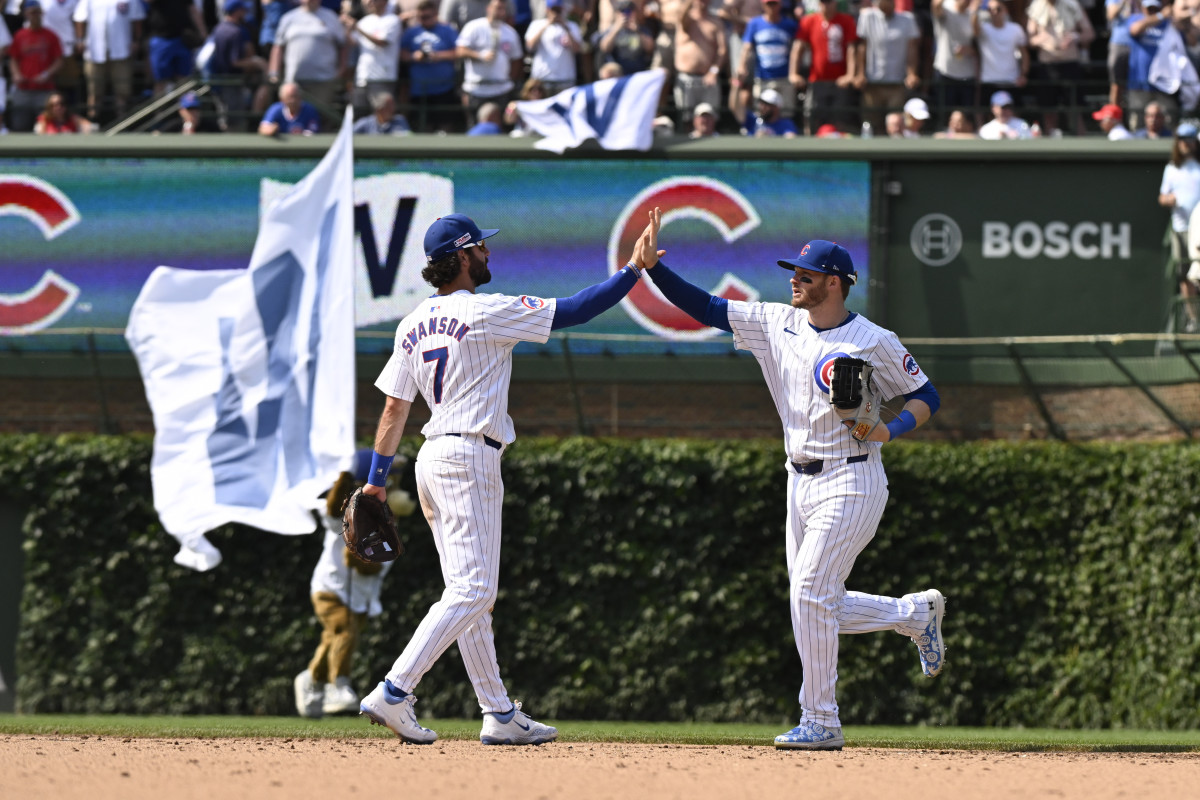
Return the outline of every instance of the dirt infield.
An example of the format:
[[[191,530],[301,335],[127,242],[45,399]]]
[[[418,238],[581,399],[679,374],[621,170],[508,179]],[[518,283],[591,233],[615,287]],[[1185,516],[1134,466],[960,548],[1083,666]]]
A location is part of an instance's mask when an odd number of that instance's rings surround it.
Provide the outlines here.
[[[109,737],[4,735],[0,739],[0,799],[51,800],[84,797],[94,800],[297,800],[301,798],[386,797],[428,800],[514,800],[620,798],[624,800],[687,798],[691,800],[786,797],[970,800],[974,798],[1197,798],[1200,785],[1200,754],[987,753],[956,751],[916,751],[849,748],[837,753],[779,752],[770,747],[563,743],[521,748],[486,747],[474,742],[450,741],[422,747],[377,740],[254,739],[126,739]]]

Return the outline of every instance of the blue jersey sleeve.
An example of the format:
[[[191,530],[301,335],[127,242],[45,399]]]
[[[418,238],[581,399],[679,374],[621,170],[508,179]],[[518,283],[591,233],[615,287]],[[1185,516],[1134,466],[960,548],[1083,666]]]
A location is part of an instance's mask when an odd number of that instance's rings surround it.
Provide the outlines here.
[[[626,296],[638,279],[637,273],[627,266],[601,283],[585,288],[569,298],[557,298],[551,331],[586,323],[601,313],[615,306],[622,298]]]
[[[669,301],[693,318],[703,324],[729,332],[733,332],[728,318],[728,302],[723,298],[714,296],[702,289],[691,284],[660,262],[648,272],[655,284]]]
[[[931,381],[927,381],[920,388],[913,392],[908,393],[904,395],[906,401],[914,399],[918,399],[922,401],[930,408],[931,416],[940,408],[940,396]]]

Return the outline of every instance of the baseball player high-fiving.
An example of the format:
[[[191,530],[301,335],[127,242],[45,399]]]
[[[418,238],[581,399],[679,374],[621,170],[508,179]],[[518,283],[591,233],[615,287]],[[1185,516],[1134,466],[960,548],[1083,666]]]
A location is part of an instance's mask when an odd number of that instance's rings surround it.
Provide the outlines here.
[[[649,273],[665,297],[696,320],[733,333],[736,348],[750,351],[758,361],[783,424],[788,471],[786,545],[792,626],[803,669],[800,725],[774,739],[778,749],[840,750],[844,743],[835,692],[839,633],[895,631],[915,641],[924,673],[931,678],[943,670],[945,649],[941,629],[945,600],[935,588],[897,598],[847,591],[845,585],[855,559],[874,535],[889,495],[879,451],[882,445],[927,421],[940,405],[938,393],[895,335],[845,308],[845,299],[858,277],[848,251],[833,242],[815,239],[804,246],[797,258],[777,262],[792,273],[792,304],[727,301],[692,285],[660,263]],[[842,383],[853,383],[861,398],[855,409],[831,403],[834,376],[844,365],[857,366]],[[906,397],[903,411],[887,425],[877,424],[879,398]],[[651,226],[660,219],[660,210],[651,211]]]
[[[476,293],[491,279],[487,239],[500,231],[480,228],[465,215],[452,214],[434,221],[424,237],[427,264],[421,276],[437,290],[398,325],[393,354],[375,384],[387,397],[376,434],[371,472],[365,491],[384,499],[384,483],[413,401],[419,391],[431,411],[416,465],[419,500],[434,537],[446,587],[441,599],[432,606],[384,680],[360,704],[361,713],[411,743],[432,743],[438,735],[417,723],[412,693],[424,674],[456,640],[484,716],[481,739],[484,744],[539,744],[555,740],[557,729],[534,721],[510,700],[499,673],[492,628],[492,608],[497,597],[503,491],[500,466],[503,449],[516,438],[507,409],[513,349],[521,341],[544,343],[552,330],[582,324],[617,304],[640,278],[641,268],[655,266],[658,219],[652,220],[637,243],[629,265],[603,282],[563,299]]]

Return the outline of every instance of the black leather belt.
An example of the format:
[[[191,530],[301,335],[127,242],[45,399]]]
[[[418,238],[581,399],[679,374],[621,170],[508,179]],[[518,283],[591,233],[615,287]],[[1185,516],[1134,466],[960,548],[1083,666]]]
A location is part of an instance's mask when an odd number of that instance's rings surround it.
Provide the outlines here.
[[[795,462],[791,462],[797,473],[809,475],[816,475],[823,471],[824,460],[815,460],[805,463]],[[848,464],[864,462],[869,458],[869,453],[846,458],[844,463]]]
[[[483,435],[482,437],[486,445],[494,449],[500,450],[502,447],[502,443],[487,436]],[[447,433],[446,435],[458,437],[462,437],[463,433]]]

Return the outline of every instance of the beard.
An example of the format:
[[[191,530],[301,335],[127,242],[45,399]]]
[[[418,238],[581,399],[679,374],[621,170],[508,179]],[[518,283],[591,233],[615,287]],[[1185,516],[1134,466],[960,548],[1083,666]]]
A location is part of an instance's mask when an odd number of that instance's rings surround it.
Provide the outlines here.
[[[827,286],[814,282],[802,284],[803,297],[793,297],[790,304],[794,307],[808,310],[820,305],[827,298],[829,290]]]
[[[468,274],[476,287],[484,285],[490,282],[492,276],[488,268],[488,260],[486,256],[479,255],[475,252],[478,248],[472,248],[473,252],[469,255],[470,263],[468,267]]]

